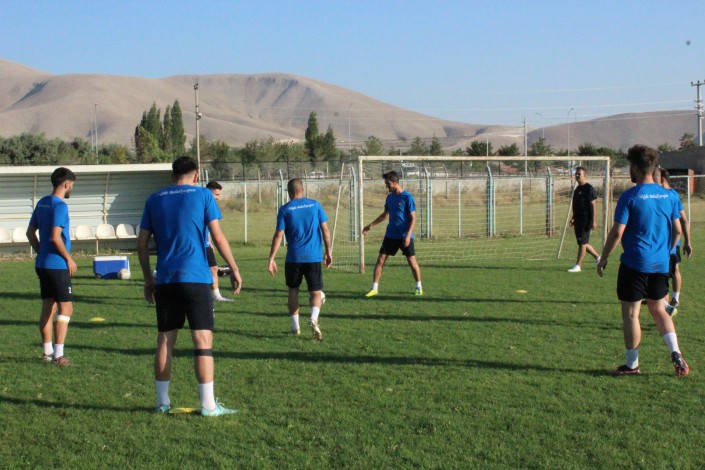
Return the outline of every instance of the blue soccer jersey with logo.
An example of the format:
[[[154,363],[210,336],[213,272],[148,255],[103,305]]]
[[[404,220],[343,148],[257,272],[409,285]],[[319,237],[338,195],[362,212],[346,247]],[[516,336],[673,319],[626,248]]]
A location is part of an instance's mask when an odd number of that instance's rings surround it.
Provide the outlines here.
[[[30,219],[29,225],[38,228],[40,244],[40,248],[35,261],[35,268],[56,269],[68,269],[66,260],[59,254],[51,240],[51,235],[54,227],[62,227],[62,240],[68,252],[71,249],[70,226],[68,207],[64,200],[54,195],[49,195],[40,199]]]
[[[188,185],[174,185],[153,193],[147,200],[141,222],[140,227],[153,233],[157,249],[157,284],[180,283],[213,283],[212,276],[208,265],[206,252],[207,224],[222,217],[214,197],[209,189]]]
[[[615,223],[626,225],[622,238],[623,253],[621,257],[621,262],[631,269],[643,273],[667,273],[669,269],[669,254],[672,241],[672,220],[679,219],[680,215],[672,201],[669,191],[656,184],[639,184],[623,193],[620,197],[616,206],[614,219]]]
[[[411,213],[416,211],[414,198],[412,194],[407,191],[403,191],[399,194],[391,193],[386,197],[385,208],[389,215],[389,222],[386,230],[385,237],[392,239],[405,239],[411,223]],[[413,232],[410,237],[414,239]]]
[[[320,229],[320,224],[329,220],[321,204],[317,201],[306,198],[300,198],[292,200],[280,208],[277,215],[276,229],[284,231],[287,242],[287,249],[286,262],[297,263],[322,262],[322,235]]]

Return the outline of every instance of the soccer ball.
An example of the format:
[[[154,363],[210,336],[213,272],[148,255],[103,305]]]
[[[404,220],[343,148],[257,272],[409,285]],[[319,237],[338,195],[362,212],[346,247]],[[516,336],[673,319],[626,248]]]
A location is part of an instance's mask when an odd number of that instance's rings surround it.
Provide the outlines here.
[[[131,273],[127,268],[123,268],[118,271],[117,276],[119,279],[124,280],[129,280],[131,277]]]

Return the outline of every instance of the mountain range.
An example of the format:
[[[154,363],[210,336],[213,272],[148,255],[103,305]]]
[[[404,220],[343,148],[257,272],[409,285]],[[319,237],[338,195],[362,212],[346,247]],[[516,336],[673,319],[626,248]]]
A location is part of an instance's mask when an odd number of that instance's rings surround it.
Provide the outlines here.
[[[439,138],[445,150],[464,149],[472,140],[490,141],[495,149],[513,143],[523,150],[524,132],[522,127],[454,122],[414,112],[379,101],[354,91],[306,77],[287,74],[180,75],[156,79],[113,75],[85,74],[56,75],[0,59],[0,136],[6,137],[24,132],[37,133],[68,140],[78,137],[91,141],[96,127],[99,144],[116,143],[130,146],[134,131],[143,114],[154,102],[162,111],[178,100],[181,106],[186,134],[189,140],[195,135],[195,101],[197,96],[202,117],[199,123],[201,135],[210,140],[220,140],[239,147],[254,139],[272,138],[279,141],[299,141],[303,139],[310,112],[316,111],[320,132],[333,127],[339,148],[360,147],[368,137],[373,135],[381,140],[386,148],[405,149],[417,136],[429,141],[433,135]],[[616,115],[593,120],[574,122],[540,128],[527,128],[529,145],[544,135],[547,143],[555,149],[574,148],[583,143],[620,149],[639,143],[655,146],[666,143],[676,147],[684,133],[698,134],[695,112],[680,110]],[[199,83],[197,95],[194,86]]]

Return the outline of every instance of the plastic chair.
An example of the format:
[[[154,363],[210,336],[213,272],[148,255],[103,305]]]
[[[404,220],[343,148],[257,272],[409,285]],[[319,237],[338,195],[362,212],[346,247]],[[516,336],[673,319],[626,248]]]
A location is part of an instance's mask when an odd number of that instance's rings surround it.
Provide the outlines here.
[[[96,239],[101,240],[109,239],[113,239],[117,238],[116,235],[115,228],[110,224],[101,224],[96,227],[95,233]]]
[[[18,227],[13,230],[12,235],[12,241],[15,243],[29,243],[26,233],[27,228],[25,227]]]
[[[11,233],[9,229],[4,228],[0,228],[0,243],[12,243],[12,231]]]
[[[115,229],[115,233],[118,239],[132,239],[137,237],[134,228],[131,224],[118,224]]]
[[[75,236],[75,240],[92,240],[96,238],[93,228],[89,225],[79,225],[76,227]]]

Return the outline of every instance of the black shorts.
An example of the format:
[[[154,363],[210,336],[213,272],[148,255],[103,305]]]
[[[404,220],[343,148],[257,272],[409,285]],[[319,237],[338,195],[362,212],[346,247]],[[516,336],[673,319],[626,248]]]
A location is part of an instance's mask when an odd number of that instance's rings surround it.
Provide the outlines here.
[[[73,302],[71,278],[68,269],[56,269],[36,268],[35,270],[39,278],[40,284],[41,299],[52,299],[56,302]]]
[[[171,284],[157,284],[155,294],[158,331],[163,332],[182,329],[187,318],[190,330],[213,330],[214,324],[214,317],[213,302],[210,284],[198,283],[171,283]]]
[[[575,223],[574,228],[576,239],[578,245],[585,245],[589,243],[590,233],[591,235],[592,224]]]
[[[206,246],[206,250],[208,265],[209,267],[213,267],[217,266],[217,263],[214,251],[212,246],[208,246],[207,248]]]
[[[645,299],[658,300],[663,299],[669,292],[668,273],[643,273],[630,269],[625,264],[620,264],[618,275],[617,288],[618,299],[621,301],[632,302],[636,302]]]
[[[670,254],[669,265],[669,278],[673,278],[675,275],[677,265],[681,262],[681,258],[680,245],[677,245],[674,253]]]
[[[285,277],[287,287],[294,289],[299,287],[301,285],[303,278],[305,278],[309,292],[321,291],[323,288],[322,271],[320,262],[302,263],[291,263],[287,262],[285,265]]]
[[[380,248],[379,253],[391,256],[395,256],[399,249],[401,249],[403,255],[407,257],[415,256],[414,239],[412,238],[408,247],[404,247],[404,239],[393,239],[385,237]]]

